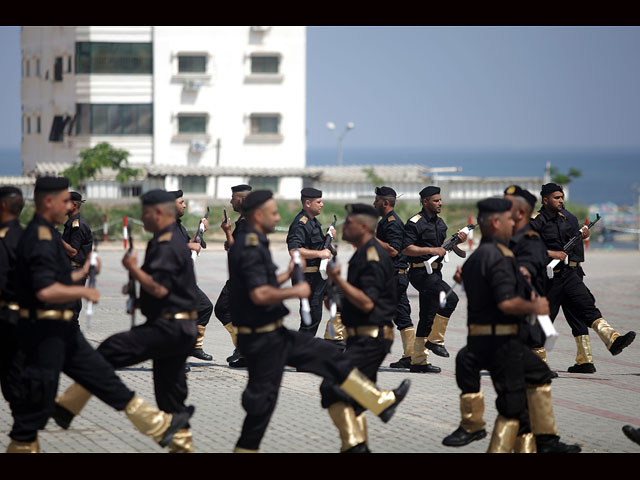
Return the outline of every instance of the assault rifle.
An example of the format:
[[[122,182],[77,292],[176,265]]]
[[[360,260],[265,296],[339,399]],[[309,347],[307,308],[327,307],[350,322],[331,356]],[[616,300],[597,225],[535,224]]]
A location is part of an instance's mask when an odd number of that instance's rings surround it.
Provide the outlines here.
[[[293,252],[294,269],[292,273],[292,284],[294,285],[304,280],[304,274],[302,268],[301,257],[299,252],[296,248]],[[309,303],[308,298],[301,298],[301,314],[304,324],[308,326],[311,325],[311,320],[310,307]]]
[[[458,236],[458,233],[464,233],[468,235],[470,231],[478,226],[475,224],[469,224],[451,236],[442,246],[446,252],[444,256],[444,262],[449,262],[448,252],[452,251],[462,258],[466,258],[466,252],[462,250],[457,246],[461,241]],[[429,259],[425,262],[425,267],[428,274],[434,273],[431,264],[435,261],[442,257],[438,255],[434,255]]]
[[[578,242],[582,240],[582,231],[583,227],[563,246],[563,249],[561,250],[567,254],[564,260],[565,265],[569,263],[569,252],[576,244]],[[553,268],[562,260],[557,259],[553,259],[547,266],[547,275],[549,279],[552,279],[554,276]],[[597,212],[596,214],[596,218],[592,221],[586,226],[589,231],[601,217]]]
[[[201,220],[199,224],[198,231],[194,239],[194,242],[200,244],[202,248],[206,248],[206,243],[203,239],[204,229],[204,222]],[[196,258],[199,254],[193,249],[191,252],[193,262],[195,262]],[[208,219],[210,209],[207,206],[207,211],[203,219]]]
[[[97,247],[98,241],[94,238],[93,248],[90,257],[90,265],[88,277],[89,281],[88,282],[90,288],[95,288],[96,284],[97,268],[97,259],[98,261]],[[91,324],[91,320],[93,313],[93,302],[89,300],[87,308],[87,327],[90,328]]]
[[[335,229],[337,218],[334,214],[334,220],[330,226],[327,230],[327,235],[325,236],[325,240],[322,249],[330,249],[332,256],[336,256],[336,252],[332,244],[333,236],[331,232],[332,228]],[[323,280],[327,280],[327,275],[326,270],[329,259],[322,259],[320,263],[319,270],[321,276]]]
[[[131,315],[131,327],[133,328],[135,325],[136,294],[136,282],[133,274],[129,271],[129,279],[128,284],[124,287],[125,293],[129,295],[126,305],[126,312]],[[133,237],[131,233],[131,228],[132,227],[128,226],[129,248],[127,252],[127,256],[131,256],[133,252]]]

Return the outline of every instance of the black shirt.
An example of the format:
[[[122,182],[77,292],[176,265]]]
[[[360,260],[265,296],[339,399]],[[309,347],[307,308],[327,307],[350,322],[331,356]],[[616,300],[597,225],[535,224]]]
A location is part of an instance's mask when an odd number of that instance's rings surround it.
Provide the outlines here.
[[[518,265],[525,267],[531,275],[532,283],[538,294],[544,296],[546,291],[547,281],[546,265],[548,264],[547,250],[539,234],[532,229],[530,225],[526,225],[512,236],[509,247],[516,257]]]
[[[580,228],[577,217],[563,208],[556,216],[552,216],[545,208],[541,208],[537,216],[531,220],[530,224],[533,229],[540,234],[548,250],[558,251],[562,251],[564,246],[571,238],[577,234]],[[581,240],[568,252],[570,261],[575,261],[580,262],[584,261],[584,246]]]
[[[64,225],[64,230],[61,238],[72,247],[77,250],[77,255],[70,260],[78,264],[83,266],[92,249],[93,239],[91,229],[88,223],[78,213],[67,220]]]
[[[365,325],[389,325],[396,314],[397,307],[395,269],[391,258],[384,248],[372,237],[369,241],[355,252],[349,261],[347,280],[350,284],[363,291],[374,303],[373,309],[369,312],[364,312],[349,302],[347,297],[343,296],[341,313],[343,325],[350,327]]]
[[[237,237],[238,236],[236,235],[244,229],[246,225],[246,221],[244,217],[240,216],[235,222],[235,226],[233,231],[232,232],[232,236],[234,240],[235,241]],[[225,240],[224,245],[225,250],[229,251],[228,243],[229,242]]]
[[[178,228],[177,230],[185,241],[185,243],[190,243],[191,239],[191,238],[188,232],[184,226],[181,222],[181,219],[178,218],[176,221]]]
[[[324,245],[325,237],[322,231],[322,227],[315,216],[312,220],[303,209],[294,219],[289,228],[286,242],[289,250],[299,248],[303,248],[313,250],[321,250]],[[319,266],[321,262],[321,258],[313,258],[305,260],[308,267],[313,266]]]
[[[399,253],[396,256],[392,258],[396,269],[406,269],[408,266],[407,257],[400,252],[403,250],[405,228],[401,218],[392,210],[381,219],[377,225],[376,236],[382,241],[387,243]]]
[[[17,219],[15,219],[0,225],[0,299],[9,302],[16,302],[15,281],[16,252],[19,242],[24,230]]]
[[[479,246],[462,266],[462,279],[467,298],[468,307],[468,324],[509,324],[520,323],[524,320],[524,316],[513,316],[507,315],[500,310],[497,305],[503,301],[520,296],[526,299],[526,281],[520,271],[514,254],[506,245],[493,237],[483,236]]]
[[[184,240],[178,224],[175,222],[156,233],[148,243],[142,270],[152,276],[153,280],[166,288],[169,293],[164,297],[159,299],[151,295],[143,289],[140,289],[140,307],[142,312],[149,320],[164,314],[193,311],[198,302],[196,281],[190,251]]]
[[[279,289],[276,273],[278,267],[273,263],[269,248],[269,242],[266,236],[258,231],[246,222],[245,227],[238,233],[228,255],[230,296],[232,322],[236,326],[243,326],[258,327],[271,323],[284,317],[289,311],[282,302],[272,305],[263,306],[254,304],[249,295],[250,291],[263,285],[270,285]]]
[[[420,247],[441,247],[445,241],[447,237],[446,233],[447,229],[446,223],[436,213],[432,216],[424,210],[417,214],[407,221],[404,227],[405,235],[403,249],[410,245],[414,245]],[[416,263],[428,260],[432,255],[424,255],[416,257],[407,256],[409,262]],[[441,258],[438,263],[442,262]]]

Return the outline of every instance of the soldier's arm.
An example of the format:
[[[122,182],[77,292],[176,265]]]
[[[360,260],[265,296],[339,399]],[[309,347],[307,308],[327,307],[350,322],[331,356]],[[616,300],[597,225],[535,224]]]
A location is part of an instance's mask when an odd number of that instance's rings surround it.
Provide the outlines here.
[[[398,255],[398,251],[394,248],[388,243],[383,241],[376,237],[376,241],[388,252],[391,257],[394,257]]]
[[[76,285],[65,285],[59,282],[54,282],[48,286],[37,291],[36,296],[40,301],[45,303],[62,304],[78,300],[83,298],[96,304],[99,298],[99,293],[97,289]]]
[[[122,261],[123,265],[140,284],[141,288],[154,297],[160,299],[168,295],[169,291],[165,286],[158,282],[156,282],[152,276],[137,266],[137,251],[135,251],[130,255],[125,255]]]
[[[65,253],[71,258],[75,257],[77,255],[78,251],[77,249],[73,248],[70,244],[63,240],[62,241],[65,251]]]

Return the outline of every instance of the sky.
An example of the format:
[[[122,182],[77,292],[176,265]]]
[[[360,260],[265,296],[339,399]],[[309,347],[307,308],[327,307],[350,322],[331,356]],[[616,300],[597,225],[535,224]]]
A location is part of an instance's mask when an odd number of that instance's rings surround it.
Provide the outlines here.
[[[307,148],[335,148],[337,135],[350,121],[356,125],[344,140],[345,148],[432,148],[457,149],[510,148],[640,148],[640,142],[640,27],[420,27],[312,26],[307,28]],[[20,150],[20,62],[19,27],[2,26],[0,30],[0,60],[4,66],[0,78],[0,150]],[[328,121],[334,122],[338,130],[332,132],[325,126]]]

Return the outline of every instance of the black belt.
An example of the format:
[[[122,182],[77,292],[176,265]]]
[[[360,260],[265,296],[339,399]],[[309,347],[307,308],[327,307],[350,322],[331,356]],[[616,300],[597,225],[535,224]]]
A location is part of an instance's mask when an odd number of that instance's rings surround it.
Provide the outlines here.
[[[381,331],[383,338],[390,340],[394,340],[394,331],[392,327],[385,325],[386,326],[366,325],[368,326],[347,327],[346,329],[348,337],[357,336],[362,336],[376,338],[380,336]]]
[[[259,327],[237,326],[237,334],[252,334],[273,332],[279,328],[283,325],[283,318],[276,321]]]
[[[6,308],[13,311],[19,311],[20,309],[19,305],[15,302],[7,302],[3,300],[0,300],[0,308]]]
[[[516,324],[468,324],[468,336],[498,336],[517,335],[520,327]]]
[[[170,319],[183,320],[189,319],[192,320],[196,320],[198,317],[197,312],[195,310],[187,312],[183,312],[169,313],[161,315],[162,318]]]
[[[406,269],[397,269],[396,273],[399,274],[407,274],[409,270],[408,268]]]
[[[34,317],[38,320],[54,320],[71,321],[75,313],[74,311],[70,310],[41,309],[31,310],[24,308],[20,308],[19,313],[20,318],[26,319]]]

